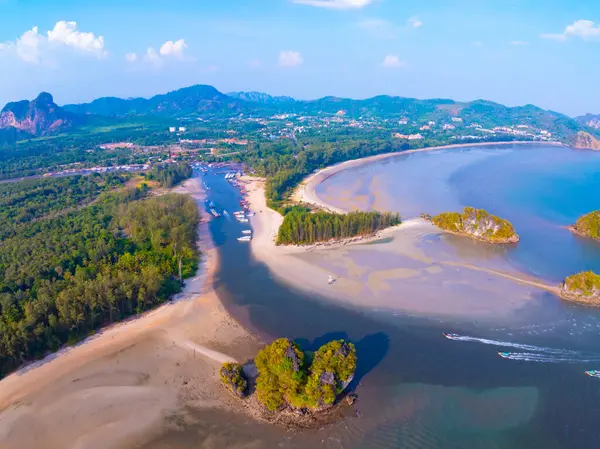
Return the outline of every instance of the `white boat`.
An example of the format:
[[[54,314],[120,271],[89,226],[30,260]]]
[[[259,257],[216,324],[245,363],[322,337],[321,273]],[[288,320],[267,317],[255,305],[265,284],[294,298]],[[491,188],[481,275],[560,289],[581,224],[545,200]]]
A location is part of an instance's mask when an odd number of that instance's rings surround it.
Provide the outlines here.
[[[253,232],[250,230],[243,230],[242,233],[245,234],[250,234]]]
[[[210,211],[211,214],[216,218],[220,217],[220,215],[216,210],[211,208]]]
[[[238,241],[244,241],[242,242],[250,241],[252,237],[250,236],[242,236],[237,238]]]
[[[255,215],[255,213],[253,212],[248,212],[247,216],[250,217],[256,216]]]
[[[247,223],[250,221],[246,218],[239,218],[238,216],[238,221],[242,223]]]

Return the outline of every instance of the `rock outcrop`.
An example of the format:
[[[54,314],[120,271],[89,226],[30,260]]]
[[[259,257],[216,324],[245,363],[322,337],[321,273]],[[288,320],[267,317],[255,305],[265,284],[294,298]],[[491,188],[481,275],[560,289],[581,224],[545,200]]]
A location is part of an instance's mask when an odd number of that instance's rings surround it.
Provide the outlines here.
[[[454,212],[448,212],[437,215],[431,218],[433,224],[446,231],[471,237],[486,242],[497,244],[517,243],[520,238],[509,221],[490,214],[486,210],[465,207],[462,213]]]
[[[578,219],[576,223],[569,228],[572,231],[579,235],[595,239],[600,241],[600,211],[595,211],[582,216]]]
[[[70,129],[77,124],[78,120],[77,116],[65,111],[60,107],[54,103],[52,95],[43,91],[35,100],[31,101],[26,100],[9,103],[4,107],[0,113],[0,128],[14,128],[20,131],[36,136],[41,136]]]
[[[600,276],[591,271],[587,271],[569,276],[564,281],[561,286],[561,297],[567,300],[582,303],[587,305],[600,306]]]
[[[579,131],[574,139],[573,146],[575,148],[581,149],[585,149],[600,150],[600,140],[588,133],[583,131]]]
[[[248,385],[242,366],[236,363],[226,363],[221,367],[220,374],[220,378],[224,386],[238,397],[242,398],[246,396],[247,389]]]

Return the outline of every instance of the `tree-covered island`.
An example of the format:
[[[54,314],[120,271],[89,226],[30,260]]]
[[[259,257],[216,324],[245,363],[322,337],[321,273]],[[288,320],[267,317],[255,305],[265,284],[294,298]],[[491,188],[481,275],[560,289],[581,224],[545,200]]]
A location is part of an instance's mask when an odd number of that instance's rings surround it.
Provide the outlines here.
[[[224,364],[220,372],[221,381],[226,388],[240,398],[248,398],[256,401],[262,417],[273,422],[282,422],[279,418],[284,415],[289,417],[283,423],[303,425],[314,421],[317,415],[330,413],[340,401],[355,374],[357,361],[356,350],[354,344],[341,340],[334,340],[322,346],[314,353],[304,351],[295,343],[286,338],[280,338],[264,348],[257,355],[253,362],[244,366],[256,367],[245,370],[242,365],[231,363]],[[347,403],[353,403],[354,396],[350,395]]]
[[[389,227],[399,225],[401,221],[399,214],[374,212],[353,212],[345,214],[332,213],[320,211],[314,212],[302,207],[294,207],[284,215],[284,220],[278,232],[277,245],[308,245],[323,242],[336,241],[358,237],[366,237],[374,235],[379,231]]]
[[[594,306],[600,306],[600,275],[597,274],[591,271],[587,271],[568,276],[561,285],[560,290],[561,297],[566,300],[572,301]]]
[[[600,211],[594,211],[580,217],[575,224],[569,227],[570,230],[575,233],[582,236],[600,240]]]
[[[497,244],[516,243],[519,241],[519,237],[510,222],[506,220],[493,215],[482,209],[477,209],[470,207],[465,207],[462,213],[454,212],[445,212],[435,216],[431,217],[431,222],[438,227],[445,231],[461,235],[465,235],[485,242]]]

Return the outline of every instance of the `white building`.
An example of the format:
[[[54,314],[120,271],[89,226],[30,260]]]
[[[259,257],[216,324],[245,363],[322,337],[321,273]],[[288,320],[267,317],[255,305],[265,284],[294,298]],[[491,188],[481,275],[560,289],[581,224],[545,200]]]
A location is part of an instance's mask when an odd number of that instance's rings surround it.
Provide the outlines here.
[[[178,130],[180,132],[186,132],[186,127],[179,127]]]
[[[429,121],[428,124],[429,126],[433,126],[437,123],[434,121]]]
[[[420,134],[412,134],[408,136],[408,140],[418,140],[423,139],[423,136]]]
[[[408,124],[408,120],[406,119],[402,119],[398,121],[399,125],[406,125]]]
[[[455,122],[463,122],[463,119],[459,117],[452,117],[452,121]]]
[[[175,127],[169,127],[169,132],[173,133],[177,130],[176,129]]]
[[[444,130],[454,130],[456,127],[454,125],[448,124],[444,124],[443,127]]]
[[[430,126],[428,125],[423,125],[420,129],[421,131],[430,130]]]

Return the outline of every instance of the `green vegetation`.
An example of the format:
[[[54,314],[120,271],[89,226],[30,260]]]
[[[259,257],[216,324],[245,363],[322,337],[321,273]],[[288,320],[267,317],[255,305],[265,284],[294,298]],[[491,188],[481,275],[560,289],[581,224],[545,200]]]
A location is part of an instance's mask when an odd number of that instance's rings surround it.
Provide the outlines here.
[[[185,163],[180,163],[176,164],[163,164],[153,167],[152,170],[148,173],[147,178],[158,182],[160,186],[170,188],[191,177],[193,172],[193,171],[189,164]]]
[[[173,194],[145,199],[146,191],[142,188],[103,193],[88,206],[77,208],[66,213],[20,224],[0,244],[0,375],[7,373],[24,362],[56,350],[65,343],[75,342],[97,328],[151,308],[165,300],[181,288],[180,279],[193,274],[197,267],[196,228],[199,218],[195,202],[189,197]],[[25,217],[29,208],[27,194],[18,200],[13,193],[12,215]],[[31,214],[35,216],[56,210],[62,200],[55,199],[48,208],[33,208]],[[89,199],[85,189],[63,204],[75,204],[82,198]],[[38,191],[26,184],[24,188],[35,199]],[[70,183],[74,180],[53,180]],[[67,183],[64,194],[69,196]]]
[[[401,220],[398,214],[374,212],[354,212],[343,214],[320,212],[312,213],[307,209],[299,207],[294,207],[287,213],[279,230],[277,244],[310,244],[318,242],[361,236],[371,235],[382,229],[399,224]]]
[[[247,381],[241,365],[237,363],[226,363],[221,367],[220,374],[220,379],[224,386],[239,397],[243,397],[246,395],[247,385]]]
[[[597,274],[591,271],[587,271],[572,275],[566,278],[563,283],[561,290],[561,296],[566,299],[600,305],[600,275]]]
[[[0,184],[0,240],[4,239],[16,232],[22,224],[41,219],[52,215],[63,214],[93,201],[102,192],[123,185],[129,177],[128,175],[108,174],[91,174],[87,176],[80,175],[57,178],[33,179],[20,182]]]
[[[442,229],[448,231],[467,235],[491,243],[515,243],[519,241],[519,238],[510,222],[488,213],[487,211],[470,207],[465,207],[462,213],[454,212],[446,212],[432,217],[432,223]]]
[[[268,345],[258,353],[255,361],[258,372],[256,388],[258,400],[270,410],[275,411],[287,406],[298,409],[303,408],[318,409],[333,405],[337,397],[345,388],[352,378],[356,369],[356,351],[354,345],[341,340],[328,343],[315,352],[311,360],[296,344],[285,338],[281,338]]]
[[[573,230],[579,234],[592,238],[596,239],[600,239],[600,211],[595,211],[582,216],[579,218],[573,227]]]

